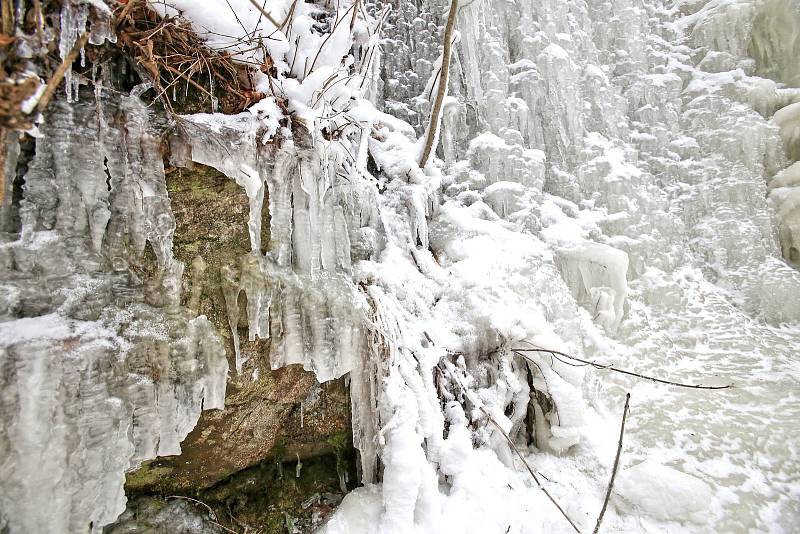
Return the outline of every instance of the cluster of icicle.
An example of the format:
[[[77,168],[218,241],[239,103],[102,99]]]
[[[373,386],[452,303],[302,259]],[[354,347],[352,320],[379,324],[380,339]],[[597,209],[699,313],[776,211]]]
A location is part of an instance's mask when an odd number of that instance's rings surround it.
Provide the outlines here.
[[[12,532],[61,532],[98,531],[125,509],[124,473],[149,458],[180,453],[180,443],[196,424],[202,409],[223,408],[228,367],[222,342],[210,322],[179,305],[183,265],[172,257],[172,235],[175,225],[169,204],[160,152],[160,137],[144,104],[136,98],[102,95],[95,101],[55,103],[40,128],[33,159],[28,163],[20,205],[3,206],[5,230],[0,248],[0,315],[0,475],[0,522]],[[143,274],[147,256],[154,258],[154,275]],[[17,157],[18,145],[8,148]],[[14,190],[9,176],[7,191]]]
[[[785,28],[741,23],[786,13],[784,26],[795,22],[792,2],[713,0],[680,13],[657,0],[547,1],[532,3],[469,2],[460,7],[457,25],[460,31],[441,135],[443,157],[421,170],[419,135],[435,84],[440,24],[445,4],[341,2],[337,6],[276,0],[265,13],[247,0],[153,2],[162,14],[186,16],[212,46],[231,50],[240,61],[271,66],[254,73],[255,89],[267,96],[241,115],[201,114],[178,120],[192,151],[173,156],[215,167],[245,188],[249,199],[251,252],[222,273],[239,374],[247,368],[238,349],[239,300],[245,298],[249,338],[269,339],[272,367],[299,362],[322,381],[350,373],[354,441],[361,454],[361,477],[366,486],[350,494],[328,527],[328,532],[540,532],[570,527],[525,473],[518,456],[540,451],[566,455],[581,441],[587,420],[583,370],[539,352],[522,359],[513,348],[551,348],[575,354],[604,355],[614,349],[632,279],[643,302],[666,301],[683,290],[682,267],[698,267],[709,280],[731,289],[745,308],[772,321],[798,320],[800,303],[774,295],[800,289],[799,274],[781,261],[776,232],[789,260],[796,249],[796,174],[786,157],[796,159],[798,91],[761,77],[764,63],[744,57],[785,57]],[[103,210],[108,191],[78,179],[77,168],[103,171],[100,160],[73,167],[56,158],[40,168],[77,183],[68,190],[92,201],[68,222],[94,238],[94,248],[123,243],[140,253],[146,241],[155,249],[163,294],[166,325],[180,268],[171,257],[171,220],[163,187],[163,169],[132,165],[140,186],[144,224],[129,211]],[[551,489],[581,528],[587,526],[586,511],[569,479]],[[770,220],[764,177],[774,176],[770,198],[780,207],[778,233]],[[43,193],[34,216],[52,218],[52,197]],[[270,213],[270,243],[260,242],[263,204]],[[121,477],[123,467],[103,469],[103,476]],[[39,408],[29,411],[31,421],[44,425]],[[96,526],[119,510],[106,506]],[[397,53],[381,55],[384,36]],[[140,109],[132,98],[125,109]]]
[[[202,409],[223,408],[228,366],[222,341],[209,321],[181,306],[183,264],[173,257],[172,244],[175,222],[166,188],[161,149],[164,122],[138,98],[119,95],[97,85],[94,97],[88,92],[78,103],[78,78],[67,80],[67,97],[56,100],[38,125],[32,156],[14,135],[5,150],[4,197],[0,212],[0,458],[0,532],[98,532],[125,510],[124,474],[149,458],[180,453],[180,443],[196,424]],[[61,49],[68,51],[89,25],[97,43],[114,36],[109,27],[110,9],[101,2],[66,1],[61,12]]]
[[[725,31],[709,13],[681,18],[682,25],[650,27],[650,21],[680,16],[656,2],[621,0],[594,5],[548,0],[532,5],[475,2],[462,7],[458,16],[459,40],[442,134],[444,161],[419,169],[420,133],[437,78],[436,42],[445,6],[435,2],[415,8],[404,3],[343,3],[320,15],[319,6],[303,3],[270,5],[271,23],[247,2],[216,6],[215,20],[185,1],[168,3],[208,33],[211,45],[232,46],[218,36],[242,34],[244,44],[264,34],[277,78],[256,75],[256,88],[269,96],[241,116],[197,115],[184,117],[194,160],[217,168],[244,186],[250,199],[251,253],[224,273],[231,326],[235,337],[241,295],[246,297],[250,338],[270,339],[272,366],[301,363],[324,380],[350,372],[355,445],[360,449],[363,490],[356,490],[327,529],[353,532],[355,522],[380,532],[437,531],[531,531],[566,523],[522,474],[512,444],[562,454],[580,442],[587,411],[581,388],[583,370],[537,352],[523,359],[511,348],[534,347],[604,354],[623,318],[629,279],[647,274],[655,286],[645,289],[645,299],[659,300],[682,282],[672,275],[688,264],[702,264],[710,279],[737,288],[746,307],[773,321],[797,319],[798,303],[772,298],[776,289],[797,290],[799,275],[780,261],[761,176],[777,173],[786,164],[779,130],[751,114],[754,106],[767,116],[797,97],[796,92],[752,75],[758,66],[742,59],[746,51],[708,51],[699,68],[688,63],[690,47],[678,44],[686,27],[703,48]],[[678,183],[695,184],[679,215],[669,205]],[[267,196],[272,238],[268,246],[259,242],[261,213]],[[376,37],[386,19],[387,46],[400,53],[380,55]],[[774,118],[791,144],[795,114]],[[792,220],[784,216],[781,237],[785,248]],[[280,101],[285,100],[292,127],[283,125]],[[623,37],[657,31],[648,42]],[[388,76],[373,78],[380,59]],[[708,204],[722,206],[711,219],[706,213]],[[567,508],[575,517],[585,512],[572,502]],[[408,73],[417,66],[434,81]],[[246,61],[263,62],[265,58],[249,51]],[[745,251],[738,245],[744,234],[752,245]],[[602,32],[597,21],[611,21]]]

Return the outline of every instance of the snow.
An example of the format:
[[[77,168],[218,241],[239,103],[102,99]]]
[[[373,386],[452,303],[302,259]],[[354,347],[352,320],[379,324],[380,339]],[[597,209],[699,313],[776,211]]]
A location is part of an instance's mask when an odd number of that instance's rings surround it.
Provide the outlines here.
[[[269,340],[272,367],[298,363],[324,381],[350,374],[354,441],[360,452],[363,487],[349,494],[325,529],[328,534],[351,532],[569,532],[571,528],[523,467],[517,449],[583,532],[591,529],[602,501],[616,444],[616,405],[626,390],[633,398],[623,463],[604,528],[610,532],[778,531],[796,524],[798,452],[797,339],[800,316],[800,274],[793,268],[800,240],[797,154],[800,93],[783,84],[793,76],[767,81],[766,56],[790,66],[793,48],[780,37],[795,19],[791,2],[736,0],[666,3],[659,0],[465,4],[458,15],[459,39],[441,129],[441,154],[421,170],[418,161],[439,52],[442,14],[427,4],[400,3],[381,37],[376,33],[386,13],[345,2],[325,7],[305,2],[277,1],[267,7],[278,28],[246,0],[170,1],[154,7],[186,17],[211,47],[233,50],[235,60],[262,65],[267,58],[251,44],[262,40],[275,66],[274,94],[239,115],[197,114],[179,120],[195,161],[216,167],[242,187],[249,198],[251,252],[223,272],[224,294],[240,375],[246,365],[238,349],[239,297],[246,294],[248,338]],[[519,348],[551,350],[683,382],[735,382],[737,387],[712,393],[671,389],[565,361],[547,352],[518,353]],[[171,259],[172,230],[158,182],[140,188],[155,219],[139,241],[152,243],[173,287],[181,274]],[[106,195],[81,182],[81,198],[99,202],[92,235],[97,251],[104,241]],[[271,223],[269,248],[259,241],[265,195]],[[265,73],[256,73],[256,90],[273,94]],[[32,246],[15,261],[33,266],[38,248]],[[772,31],[761,19],[777,12],[786,16]],[[748,58],[750,41],[760,43],[757,58]],[[290,113],[293,128],[279,126]],[[177,447],[175,432],[164,449]]]
[[[661,464],[651,461],[646,461],[620,471],[615,490],[626,503],[635,507],[636,511],[661,520],[682,522],[687,520],[697,523],[705,523],[709,520],[707,506],[714,496],[710,486],[698,478]]]

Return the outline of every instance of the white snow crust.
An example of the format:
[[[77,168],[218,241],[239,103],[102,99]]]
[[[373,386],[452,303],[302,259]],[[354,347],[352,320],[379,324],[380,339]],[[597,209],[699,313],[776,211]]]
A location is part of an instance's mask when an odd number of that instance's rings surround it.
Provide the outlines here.
[[[212,47],[232,50],[239,61],[261,64],[267,59],[252,43],[261,39],[278,73],[272,82],[257,71],[255,89],[271,95],[237,117],[210,114],[183,117],[194,160],[215,167],[245,188],[249,199],[251,252],[223,274],[232,334],[238,348],[239,295],[247,295],[248,336],[270,340],[272,367],[299,362],[323,381],[349,374],[352,400],[354,444],[360,452],[362,487],[349,493],[324,533],[553,533],[574,531],[530,476],[517,450],[583,533],[592,529],[604,497],[616,446],[620,410],[626,390],[633,398],[617,486],[602,529],[607,532],[791,532],[800,520],[800,367],[797,362],[800,334],[800,196],[800,88],[798,58],[800,9],[793,0],[543,0],[535,2],[464,2],[457,15],[459,31],[439,140],[439,157],[420,170],[417,159],[431,104],[446,6],[443,2],[343,2],[327,5],[281,0],[268,3],[272,23],[246,0],[153,2],[160,13],[185,16]],[[736,386],[720,391],[676,389],[577,364],[548,350],[681,382]],[[271,227],[269,248],[258,237],[266,197]],[[292,116],[293,128],[281,127],[284,112]]]

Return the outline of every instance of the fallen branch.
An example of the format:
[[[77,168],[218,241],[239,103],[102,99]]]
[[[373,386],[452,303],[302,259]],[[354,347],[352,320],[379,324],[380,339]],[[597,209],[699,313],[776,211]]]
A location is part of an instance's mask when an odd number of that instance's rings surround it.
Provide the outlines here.
[[[629,407],[630,393],[626,393],[626,400],[623,412],[618,444],[615,458],[609,483],[602,508],[593,531],[593,534],[598,534],[602,520],[604,516],[609,501],[618,467],[622,449],[624,432],[626,419]]]
[[[601,370],[609,370],[651,381],[679,387],[697,389],[718,390],[730,388],[732,384],[721,386],[709,386],[697,384],[686,384],[658,378],[633,372],[607,365],[585,360],[556,350],[539,348],[513,348],[512,351],[518,355],[530,361],[530,358],[521,353],[526,352],[549,353],[567,365],[574,365],[559,359],[558,356],[564,357]]]
[[[497,428],[509,444],[512,449],[521,460],[538,486],[559,511],[577,533],[581,534],[579,529],[554,498],[541,483],[536,474],[536,473],[529,464],[508,435],[503,429],[482,406],[480,409],[491,423]]]
[[[444,43],[441,67],[441,78],[439,81],[436,98],[431,113],[430,122],[428,126],[425,143],[419,166],[424,169],[431,154],[435,149],[434,145],[438,136],[440,121],[441,109],[446,95],[452,46],[452,35],[458,10],[458,0],[452,0],[445,29],[444,38]]]

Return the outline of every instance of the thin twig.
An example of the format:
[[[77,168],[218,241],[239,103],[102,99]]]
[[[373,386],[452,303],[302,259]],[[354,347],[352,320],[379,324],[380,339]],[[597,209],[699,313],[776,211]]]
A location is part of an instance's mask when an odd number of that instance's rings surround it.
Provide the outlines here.
[[[356,7],[357,8],[353,10],[352,18],[350,24],[350,29],[349,27],[351,34],[352,34],[356,21],[359,10],[359,7],[361,0],[355,0]]]
[[[731,388],[732,384],[721,386],[709,386],[697,384],[686,384],[658,378],[637,373],[617,368],[610,365],[606,365],[586,360],[555,350],[539,348],[532,348],[528,349],[522,348],[514,348],[512,351],[523,357],[527,357],[520,352],[528,352],[547,353],[564,357],[601,370],[609,370],[651,381],[686,388],[697,389],[718,390]]]
[[[238,534],[237,532],[223,525],[216,521],[218,514],[207,504],[199,500],[190,497],[178,495],[173,495],[165,497],[168,499],[181,499],[189,501],[203,506],[208,509],[211,515],[211,519],[209,521],[213,524],[232,534]]]
[[[327,45],[328,41],[332,38],[341,22],[345,19],[350,11],[356,7],[356,4],[352,4],[345,12],[342,17],[338,17],[337,13],[337,19],[334,24],[330,32],[323,41],[319,47],[312,62],[310,69],[309,68],[307,72],[304,67],[304,77],[313,72],[317,61],[318,60],[323,49]]]
[[[504,437],[518,457],[520,458],[530,474],[538,486],[559,511],[577,533],[580,534],[580,531],[572,520],[554,498],[541,483],[536,474],[529,464],[508,435],[503,429],[482,406],[480,409],[491,423],[497,428]]]
[[[280,24],[273,18],[271,14],[260,6],[256,0],[250,0],[250,3],[259,10],[259,12],[267,18],[276,28],[280,28]]]
[[[443,50],[441,68],[441,78],[439,82],[436,98],[432,110],[425,143],[419,166],[424,169],[432,151],[435,151],[434,143],[438,136],[441,110],[446,94],[449,75],[449,69],[452,45],[452,35],[458,10],[458,0],[452,0],[445,29]]]
[[[37,112],[43,112],[49,103],[61,81],[64,77],[68,69],[71,68],[73,63],[77,58],[81,50],[87,44],[89,37],[89,33],[85,32],[75,43],[73,47],[56,70],[50,79],[37,104]]]
[[[630,397],[630,393],[626,393],[626,400],[623,412],[620,430],[618,445],[612,471],[604,501],[601,511],[599,515],[594,529],[592,534],[598,534],[601,524],[603,518],[609,501],[618,467],[622,449],[626,418],[628,413]]]
[[[139,0],[129,0],[122,10],[119,15],[117,15],[115,24],[115,28],[118,29],[130,12],[131,10],[138,1]]]
[[[281,25],[279,29],[283,31],[287,25],[292,19],[295,11],[298,0],[294,0],[286,17]]]

